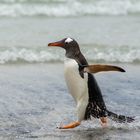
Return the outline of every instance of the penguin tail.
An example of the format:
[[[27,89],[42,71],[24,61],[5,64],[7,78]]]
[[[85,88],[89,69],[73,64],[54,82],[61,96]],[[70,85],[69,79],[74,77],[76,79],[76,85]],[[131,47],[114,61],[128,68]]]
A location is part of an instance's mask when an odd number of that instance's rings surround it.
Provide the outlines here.
[[[130,117],[122,115],[119,115],[110,111],[107,111],[108,117],[114,121],[120,123],[130,123],[134,121],[135,120],[134,117]]]

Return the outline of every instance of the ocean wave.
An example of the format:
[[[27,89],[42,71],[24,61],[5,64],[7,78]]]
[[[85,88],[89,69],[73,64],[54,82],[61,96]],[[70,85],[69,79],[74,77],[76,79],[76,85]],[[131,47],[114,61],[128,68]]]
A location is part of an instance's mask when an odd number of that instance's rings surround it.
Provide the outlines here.
[[[38,0],[40,1],[34,0],[30,0],[32,1],[26,0],[0,0],[0,16],[18,17],[23,16],[44,16],[53,17],[51,16],[58,17],[76,16],[93,15],[121,15],[136,14],[140,14],[140,1],[138,0],[116,0],[118,1],[110,0],[102,0],[96,1],[98,0],[93,1],[89,0],[85,1],[79,0]]]
[[[43,48],[39,50],[35,48],[14,48],[12,49],[1,49],[0,52],[0,64],[19,63],[25,62],[28,63],[37,63],[54,62],[62,62],[64,59],[64,54],[63,50],[62,50]],[[92,47],[82,48],[82,51],[85,56],[88,60],[88,61],[97,62],[109,62],[118,63],[116,62],[125,63],[140,63],[140,50],[133,48],[127,48],[129,47],[124,48],[120,48],[116,49],[117,48],[112,48],[104,47],[106,48],[95,46],[97,47]]]
[[[103,62],[113,62],[130,63],[139,63],[140,61],[140,50],[138,49],[139,47],[122,46],[110,47],[112,46],[98,46],[98,45],[95,47],[91,47],[86,51],[85,52],[85,53],[87,57],[90,61]]]
[[[11,49],[0,51],[0,64],[11,63],[26,62],[30,63],[39,62],[49,62],[58,61],[62,61],[61,58],[62,57],[58,54],[54,55],[54,54],[48,51],[42,50],[39,51],[35,49],[35,50],[23,48],[19,49],[14,48],[12,49]]]

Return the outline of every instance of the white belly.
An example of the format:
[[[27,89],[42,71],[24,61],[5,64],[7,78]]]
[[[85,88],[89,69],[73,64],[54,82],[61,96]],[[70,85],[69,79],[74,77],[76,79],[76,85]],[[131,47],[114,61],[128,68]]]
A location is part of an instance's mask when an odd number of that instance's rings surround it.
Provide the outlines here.
[[[84,78],[81,77],[79,73],[78,66],[77,62],[73,59],[67,59],[65,62],[65,68],[64,73],[65,71],[65,77],[68,88],[70,93],[74,99],[77,105],[78,121],[82,121],[84,118],[85,112],[88,102],[88,87],[87,80],[88,82],[88,77],[87,73],[84,74]]]

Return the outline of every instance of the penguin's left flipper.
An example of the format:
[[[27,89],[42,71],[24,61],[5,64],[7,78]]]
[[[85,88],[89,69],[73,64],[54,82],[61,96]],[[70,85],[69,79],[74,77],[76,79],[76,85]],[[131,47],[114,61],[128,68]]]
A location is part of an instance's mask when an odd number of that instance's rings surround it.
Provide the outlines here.
[[[113,71],[124,72],[126,71],[122,68],[117,66],[107,65],[103,65],[97,64],[99,65],[89,65],[84,67],[83,71],[85,72],[92,73],[96,73],[106,71]]]

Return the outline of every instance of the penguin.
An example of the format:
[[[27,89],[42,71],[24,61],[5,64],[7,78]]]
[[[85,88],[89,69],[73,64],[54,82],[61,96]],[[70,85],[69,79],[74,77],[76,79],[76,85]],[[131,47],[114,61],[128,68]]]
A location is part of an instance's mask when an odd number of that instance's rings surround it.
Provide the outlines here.
[[[123,115],[119,115],[108,110],[103,99],[102,93],[95,78],[93,74],[98,72],[107,71],[116,71],[125,72],[125,70],[121,68],[116,66],[104,65],[89,65],[86,59],[82,53],[78,44],[77,41],[72,38],[68,37],[56,42],[50,43],[47,45],[50,47],[60,47],[64,49],[65,49],[66,53],[65,54],[66,58],[64,64],[64,74],[66,82],[68,89],[74,100],[76,104],[77,120],[66,125],[58,127],[60,128],[58,129],[67,129],[74,128],[80,125],[83,120],[88,120],[92,117],[99,119],[103,127],[106,127],[108,122],[108,118],[110,118],[115,121],[121,123],[130,122],[134,121],[134,117],[128,117]]]

